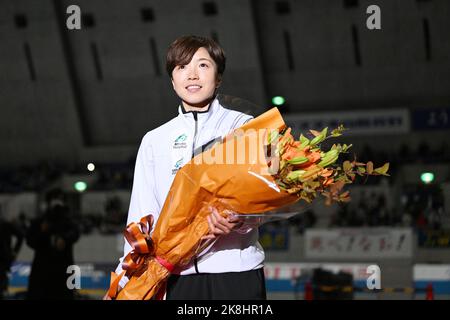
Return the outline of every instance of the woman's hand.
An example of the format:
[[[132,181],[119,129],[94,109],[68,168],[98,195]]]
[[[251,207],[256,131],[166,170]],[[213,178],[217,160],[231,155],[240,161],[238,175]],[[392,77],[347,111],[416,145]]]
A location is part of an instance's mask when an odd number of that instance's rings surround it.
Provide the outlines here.
[[[219,212],[214,208],[212,212],[207,218],[209,227],[209,234],[200,238],[203,240],[214,239],[220,236],[229,234],[232,231],[241,227],[243,222],[240,218],[231,216],[225,217],[221,216]]]

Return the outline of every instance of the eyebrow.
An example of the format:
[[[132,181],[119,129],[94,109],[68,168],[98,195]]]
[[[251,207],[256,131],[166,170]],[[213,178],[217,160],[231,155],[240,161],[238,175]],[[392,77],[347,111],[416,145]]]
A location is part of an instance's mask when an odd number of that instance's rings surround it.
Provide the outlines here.
[[[200,58],[196,61],[200,61],[205,60],[211,62],[213,61],[207,58]]]

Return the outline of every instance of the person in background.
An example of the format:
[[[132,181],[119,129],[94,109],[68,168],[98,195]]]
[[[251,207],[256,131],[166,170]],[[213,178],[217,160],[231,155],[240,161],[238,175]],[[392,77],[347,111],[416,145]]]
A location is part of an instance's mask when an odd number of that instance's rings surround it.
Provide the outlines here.
[[[6,293],[8,289],[9,280],[8,279],[8,273],[20,250],[22,245],[24,236],[23,232],[20,227],[4,218],[2,209],[0,207],[0,300],[4,299]]]
[[[49,193],[47,200],[47,210],[44,215],[33,220],[27,233],[26,237],[27,245],[35,251],[31,272],[29,279],[27,299],[63,299],[65,300],[74,298],[74,292],[67,287],[67,268],[74,264],[73,247],[79,237],[79,231],[77,226],[70,216],[69,209],[65,202],[64,195],[61,190],[56,190]]]

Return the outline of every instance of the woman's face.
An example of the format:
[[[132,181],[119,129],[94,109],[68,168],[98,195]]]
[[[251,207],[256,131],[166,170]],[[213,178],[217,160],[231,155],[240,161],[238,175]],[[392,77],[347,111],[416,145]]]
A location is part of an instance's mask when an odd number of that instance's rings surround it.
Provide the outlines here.
[[[216,64],[205,48],[200,47],[193,56],[189,64],[176,66],[172,72],[172,81],[173,87],[178,96],[182,99],[185,109],[189,111],[192,107],[199,108],[206,107],[209,103],[214,94],[216,89],[219,85],[220,81],[216,76],[217,72],[217,68]]]

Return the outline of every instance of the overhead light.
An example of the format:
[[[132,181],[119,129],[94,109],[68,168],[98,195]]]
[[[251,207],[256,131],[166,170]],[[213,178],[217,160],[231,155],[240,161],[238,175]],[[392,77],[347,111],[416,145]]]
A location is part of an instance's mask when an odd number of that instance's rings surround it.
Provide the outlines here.
[[[276,96],[272,98],[272,103],[277,106],[280,106],[284,104],[285,102],[285,98],[281,96]]]
[[[423,183],[428,184],[434,181],[434,174],[431,172],[425,172],[421,174],[420,178]]]
[[[92,171],[91,172],[95,170],[95,165],[93,163],[89,163],[87,166],[88,171]]]
[[[87,189],[87,185],[86,182],[82,181],[79,181],[74,184],[74,189],[79,192],[83,192]]]

